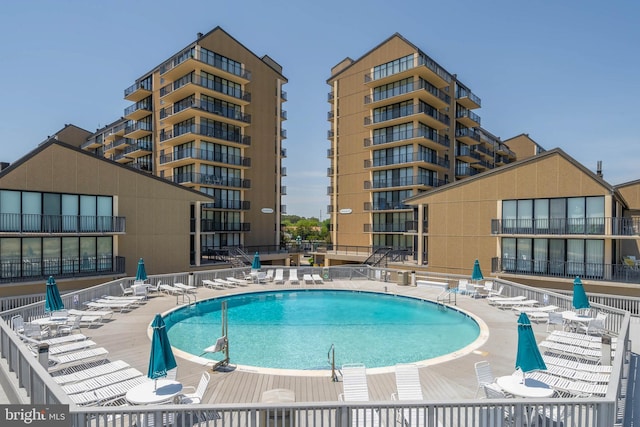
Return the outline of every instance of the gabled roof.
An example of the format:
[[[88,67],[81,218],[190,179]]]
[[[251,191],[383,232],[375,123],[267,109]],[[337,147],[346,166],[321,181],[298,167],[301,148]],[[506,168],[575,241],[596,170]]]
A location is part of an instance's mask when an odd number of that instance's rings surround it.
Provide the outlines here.
[[[161,65],[168,61],[176,55],[188,48],[197,44],[199,40],[207,37],[215,32],[220,31],[242,47],[252,55],[270,68],[274,70],[282,79],[288,82],[288,79],[282,74],[281,70],[278,70],[271,65],[269,61],[256,55],[252,50],[248,49],[245,45],[240,42],[219,26],[217,26],[205,34],[198,33],[198,38],[194,41],[188,44],[174,53],[168,58],[161,61],[159,64],[149,71],[141,75],[142,76],[136,79],[136,82],[146,77],[150,74],[157,70]],[[276,64],[278,63],[271,58],[265,55],[269,59]]]
[[[164,179],[139,170],[128,167],[81,149],[75,146],[59,140],[54,136],[40,144],[36,148],[8,166],[4,169],[0,171],[0,179],[6,175],[19,168],[31,159],[48,148],[53,145],[57,145],[66,149],[70,150],[97,161],[105,162],[114,167],[124,168],[128,171],[146,176],[147,178],[156,180],[165,184],[170,185],[195,194],[201,197],[208,198],[214,201],[214,197],[205,193],[199,191]]]
[[[415,50],[423,53],[421,49],[404,37],[399,33],[397,32],[392,35],[362,55],[357,59],[352,61],[352,63],[341,70],[337,73],[331,76],[327,81],[328,84],[335,78],[361,60],[369,55],[373,52],[393,39],[398,38]],[[338,63],[338,64],[344,61],[344,59]],[[440,68],[445,69],[444,66]]]
[[[487,171],[481,173],[458,181],[435,188],[403,200],[408,203],[419,200],[426,196],[445,191],[453,188],[470,184],[482,179],[499,174],[505,173],[522,166],[539,162],[553,156],[560,156],[579,169],[585,174],[607,190],[616,195],[616,197],[626,205],[622,196],[616,191],[615,187],[605,181],[599,176],[570,156],[560,148],[555,148],[537,155]]]

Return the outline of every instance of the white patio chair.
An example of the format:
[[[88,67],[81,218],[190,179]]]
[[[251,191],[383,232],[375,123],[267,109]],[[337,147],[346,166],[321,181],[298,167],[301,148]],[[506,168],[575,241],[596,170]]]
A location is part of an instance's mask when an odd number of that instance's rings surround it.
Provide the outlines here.
[[[496,378],[493,374],[491,366],[488,361],[480,361],[475,363],[474,367],[476,375],[477,383],[477,388],[475,396],[477,398],[480,391],[487,385],[495,385],[495,387],[499,388],[496,382]]]
[[[82,317],[80,316],[76,316],[70,321],[66,321],[68,322],[64,325],[58,326],[57,331],[57,335],[70,334],[75,330],[81,331],[81,321]]]
[[[561,312],[555,312],[553,311],[548,313],[547,324],[547,326],[546,331],[549,332],[554,329],[559,325],[562,330],[564,327],[564,321],[563,316]]]
[[[605,321],[607,317],[607,313],[598,313],[595,318],[589,321],[587,325],[580,326],[580,331],[581,331],[588,335],[602,335],[606,330],[605,325]]]
[[[207,372],[203,372],[203,373],[197,387],[189,386],[184,387],[183,390],[194,390],[190,393],[184,393],[179,396],[179,404],[187,404],[202,403],[202,401],[210,380],[210,374]]]
[[[23,333],[24,329],[24,323],[25,323],[23,318],[22,315],[16,315],[11,318],[11,325],[13,330],[17,333]]]
[[[122,282],[119,284],[122,291],[122,296],[132,296],[134,292],[132,288],[125,288],[123,283]]]

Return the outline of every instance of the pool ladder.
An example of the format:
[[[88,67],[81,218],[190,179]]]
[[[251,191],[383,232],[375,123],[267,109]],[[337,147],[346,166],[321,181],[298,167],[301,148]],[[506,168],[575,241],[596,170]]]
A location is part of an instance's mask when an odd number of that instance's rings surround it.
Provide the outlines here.
[[[447,308],[447,304],[457,305],[457,289],[447,289],[440,293],[437,297],[436,301],[439,309],[445,312]]]
[[[331,367],[331,378],[333,382],[338,382],[338,378],[335,367],[335,348],[334,344],[331,344],[330,348],[327,355],[328,361]]]

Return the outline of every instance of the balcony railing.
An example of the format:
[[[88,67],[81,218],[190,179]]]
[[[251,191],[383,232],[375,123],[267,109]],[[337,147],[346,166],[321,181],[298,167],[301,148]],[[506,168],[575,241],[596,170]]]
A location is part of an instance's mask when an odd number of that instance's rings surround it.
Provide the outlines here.
[[[126,217],[102,216],[56,215],[30,214],[18,214],[2,213],[0,216],[0,232],[9,233],[52,233],[67,234],[90,233],[125,233]]]
[[[27,281],[34,281],[48,277],[53,275],[57,278],[83,277],[88,276],[121,274],[125,274],[125,258],[116,256],[86,256],[84,257],[38,257],[7,259],[4,257],[0,263],[0,283]]]
[[[251,158],[233,155],[210,150],[206,150],[195,148],[187,148],[164,154],[160,156],[159,164],[164,164],[184,159],[196,159],[227,164],[237,166],[251,166]]]
[[[395,132],[390,135],[383,134],[374,136],[373,138],[364,138],[364,146],[367,147],[372,145],[378,145],[402,141],[417,138],[425,138],[437,143],[445,147],[450,147],[450,141],[446,135],[440,135],[436,132],[431,130],[420,128],[415,129],[411,129],[404,131]],[[331,136],[333,136],[333,131],[331,131]]]
[[[219,69],[247,80],[251,80],[251,72],[242,65],[224,60],[227,59],[219,55],[213,55],[208,51],[204,51],[191,47],[186,50],[178,54],[160,66],[160,74],[162,75],[176,67],[182,63],[190,59],[194,59]]]
[[[365,168],[390,166],[415,162],[424,162],[448,168],[449,166],[449,160],[441,156],[416,153],[412,153],[410,154],[398,154],[393,156],[380,158],[375,158],[374,160],[366,159],[364,163]]]
[[[228,131],[213,126],[209,126],[194,124],[186,125],[177,126],[172,129],[160,131],[160,141],[163,142],[182,135],[190,133],[207,137],[210,137],[246,145],[250,145],[251,141],[251,137],[238,132]]]
[[[165,178],[175,183],[181,184],[185,183],[202,184],[240,188],[250,188],[250,180],[246,179],[212,175],[192,172],[193,173],[182,173],[167,177]]]
[[[636,218],[608,217],[594,217],[594,218],[520,219],[492,219],[492,234],[517,234],[540,235],[604,235],[627,236],[635,236],[640,235],[640,219]]]
[[[404,186],[423,185],[433,187],[445,185],[448,181],[428,176],[418,177],[414,176],[412,177],[407,177],[382,180],[374,180],[372,185],[370,181],[365,181],[365,187],[368,185],[376,189],[381,188],[400,187]]]
[[[531,276],[541,276],[567,278],[574,278],[579,275],[582,279],[592,280],[611,281],[627,283],[640,283],[640,271],[623,264],[590,263],[584,262],[572,262],[543,260],[521,259],[502,257],[492,258],[492,273],[506,273]]]
[[[450,123],[450,118],[427,104],[421,104],[412,104],[387,110],[383,113],[375,113],[372,117],[368,116],[364,118],[364,126],[380,123],[387,121],[410,116],[416,114],[424,114],[448,126]]]
[[[413,221],[406,221],[405,224],[405,231],[408,232],[417,232],[418,230],[418,226],[419,222],[415,220],[411,220]],[[423,224],[423,228],[422,232],[424,233],[428,233],[428,221],[424,220],[422,226]]]
[[[200,223],[201,223],[201,232],[226,231],[230,231],[245,232],[251,230],[250,223],[226,223],[214,220],[203,219]]]

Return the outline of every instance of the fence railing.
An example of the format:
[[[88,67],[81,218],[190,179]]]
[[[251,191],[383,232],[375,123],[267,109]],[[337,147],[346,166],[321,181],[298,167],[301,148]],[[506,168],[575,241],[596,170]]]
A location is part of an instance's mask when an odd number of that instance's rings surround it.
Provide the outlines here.
[[[0,356],[5,359],[8,370],[17,376],[19,386],[25,390],[30,404],[68,404],[72,427],[131,426],[143,417],[168,420],[167,424],[175,426],[211,425],[240,426],[256,426],[281,425],[345,427],[357,422],[359,417],[377,417],[386,425],[393,426],[407,413],[417,418],[424,418],[426,426],[490,426],[507,416],[517,422],[528,418],[534,408],[559,414],[559,421],[565,425],[577,425],[587,427],[609,427],[622,424],[624,411],[620,411],[628,373],[625,365],[629,363],[630,353],[629,332],[630,312],[594,303],[593,308],[608,314],[605,328],[618,336],[607,395],[601,398],[583,398],[450,400],[414,402],[387,401],[362,403],[340,402],[300,402],[284,404],[258,404],[248,403],[225,405],[218,404],[102,407],[79,407],[72,402],[14,332],[8,323],[12,315],[20,314],[26,319],[45,316],[43,300],[29,305],[0,312]],[[347,267],[297,267],[299,274],[322,274],[326,279],[343,280],[387,278],[399,271],[359,265]],[[495,285],[503,287],[502,295],[521,295],[566,309],[571,307],[570,296],[495,278]],[[66,307],[73,307],[105,294],[120,295],[120,283],[131,284],[135,278],[127,278],[65,294],[61,297]],[[184,272],[150,277],[151,283],[179,281],[199,285],[202,280],[244,274],[250,268],[190,272]],[[455,288],[458,280],[468,277],[429,273],[429,277],[439,277]]]

